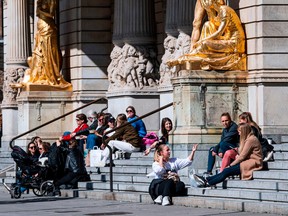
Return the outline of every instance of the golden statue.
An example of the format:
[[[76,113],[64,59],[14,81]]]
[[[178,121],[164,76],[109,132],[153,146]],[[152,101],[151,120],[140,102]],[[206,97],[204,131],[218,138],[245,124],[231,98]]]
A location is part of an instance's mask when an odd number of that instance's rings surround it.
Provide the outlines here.
[[[55,11],[56,13],[57,0],[38,0],[36,14],[38,18],[37,27],[37,32],[35,38],[35,44],[32,56],[28,58],[29,69],[26,70],[24,78],[22,82],[22,86],[26,86],[26,89],[34,85],[37,86],[38,90],[44,89],[65,90],[72,90],[72,85],[64,80],[64,79],[60,73],[62,66],[62,57],[61,52],[58,45],[57,36],[57,30],[56,25],[54,21]],[[47,88],[47,86],[51,86],[52,88]]]
[[[203,25],[199,41],[193,43],[189,54],[186,54],[175,60],[171,60],[166,63],[171,67],[177,65],[185,65],[185,69],[204,70],[246,70],[245,38],[245,34],[241,24],[241,22],[235,11],[230,7],[223,4],[223,0],[200,0],[201,5],[207,13],[208,17],[208,21]],[[195,37],[192,33],[192,43],[195,38]],[[198,15],[201,16],[203,13],[199,11]]]

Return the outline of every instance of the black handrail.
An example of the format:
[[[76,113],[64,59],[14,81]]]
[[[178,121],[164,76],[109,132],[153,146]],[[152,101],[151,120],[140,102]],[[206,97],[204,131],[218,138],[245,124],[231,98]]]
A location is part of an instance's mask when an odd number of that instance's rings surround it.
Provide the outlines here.
[[[71,114],[77,111],[93,104],[99,102],[106,102],[106,107],[101,110],[101,112],[108,108],[107,101],[107,99],[103,97],[102,98],[92,101],[84,105],[69,112],[51,120],[36,127],[27,131],[12,138],[12,139],[9,144],[11,149],[12,147],[13,149],[13,144],[12,146],[13,141],[27,134],[45,126],[66,116]]]
[[[113,192],[113,168],[112,163],[113,165],[112,154],[112,149],[105,141],[105,135],[106,135],[117,130],[135,122],[146,117],[158,112],[169,107],[173,105],[173,102],[172,102],[168,104],[152,111],[137,118],[129,122],[124,123],[124,124],[118,127],[116,127],[103,134],[102,139],[103,143],[107,148],[108,146],[109,151],[110,167],[110,192]]]

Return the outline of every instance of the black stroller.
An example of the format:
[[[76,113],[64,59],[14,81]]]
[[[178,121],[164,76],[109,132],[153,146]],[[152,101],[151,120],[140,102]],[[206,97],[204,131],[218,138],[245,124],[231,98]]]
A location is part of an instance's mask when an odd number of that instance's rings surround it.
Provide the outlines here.
[[[16,173],[16,182],[12,184],[10,188],[5,184],[4,185],[10,193],[12,198],[19,199],[24,190],[32,189],[33,193],[37,196],[43,196],[52,195],[54,190],[53,180],[50,180],[49,175],[53,172],[48,166],[48,159],[40,161],[34,161],[23,149],[18,146],[13,146],[11,155],[16,164],[17,168]]]

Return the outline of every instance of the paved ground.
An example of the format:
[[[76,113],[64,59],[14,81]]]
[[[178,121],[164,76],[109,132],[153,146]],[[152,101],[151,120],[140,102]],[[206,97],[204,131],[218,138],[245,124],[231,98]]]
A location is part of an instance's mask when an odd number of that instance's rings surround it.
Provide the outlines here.
[[[234,216],[261,216],[259,215],[268,216],[273,216],[273,214],[255,214],[251,213],[227,211],[214,209],[195,208],[178,206],[168,206],[164,207],[159,205],[141,204],[115,201],[97,200],[78,198],[73,198],[37,197],[31,193],[32,194],[23,194],[20,199],[11,199],[7,191],[0,190],[0,216],[17,216],[21,215],[26,216],[41,216],[60,215],[79,216],[83,215],[90,216],[103,216],[107,215],[114,216],[122,215],[147,216],[151,215],[156,216],[164,215],[169,216],[171,215],[176,216],[217,216],[221,215]]]

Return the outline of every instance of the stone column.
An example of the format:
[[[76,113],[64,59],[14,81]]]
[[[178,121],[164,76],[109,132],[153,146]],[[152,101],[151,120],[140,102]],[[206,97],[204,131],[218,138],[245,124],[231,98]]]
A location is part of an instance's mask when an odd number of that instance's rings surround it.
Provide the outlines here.
[[[149,44],[149,45],[154,43],[156,34],[155,32],[154,5],[154,0],[126,0],[123,6],[124,7],[123,14],[123,30],[124,42],[131,45],[133,44],[138,45]]]
[[[121,113],[129,105],[135,105],[137,112],[137,116],[159,107],[159,95],[157,91],[157,87],[159,78],[159,64],[157,60],[156,48],[155,44],[156,40],[156,30],[154,0],[116,0],[115,7],[113,42],[115,46],[111,53],[111,62],[108,68],[109,89],[107,94],[108,100],[108,111],[112,113]],[[157,131],[159,124],[155,123],[160,121],[156,116],[145,119],[146,127]],[[142,104],[149,104],[148,109],[144,110]],[[123,97],[121,104],[117,100],[119,96]],[[146,95],[144,99],[140,99],[139,95]]]
[[[247,39],[247,66],[249,73],[247,81],[249,82],[248,89],[249,103],[247,108],[251,112],[254,119],[262,129],[262,132],[265,137],[272,137],[278,144],[284,136],[288,134],[288,115],[286,111],[288,106],[288,75],[287,34],[288,12],[287,14],[288,1],[274,0],[269,5],[268,1],[263,1],[263,4],[252,2],[254,1],[240,1],[238,2],[229,0],[230,6],[234,8],[239,8],[239,12],[241,20],[244,25]]]
[[[25,70],[27,67],[27,59],[30,53],[31,49],[29,45],[30,44],[28,14],[28,6],[27,0],[8,0],[7,3],[7,20],[4,22],[7,22],[7,41],[9,41],[6,46],[7,53],[5,73],[4,74],[3,98],[2,107],[2,112],[5,117],[3,120],[3,128],[2,147],[8,147],[7,143],[10,139],[18,134],[17,121],[17,105],[16,98],[19,93],[17,89],[12,89],[9,84],[19,82],[24,75]]]
[[[160,97],[160,105],[165,105],[169,101],[173,101],[173,96],[171,80],[175,74],[179,71],[179,67],[168,68],[166,64],[167,60],[175,59],[184,54],[189,52],[190,48],[190,37],[192,30],[192,24],[194,16],[194,8],[197,0],[167,0],[166,8],[165,31],[167,35],[163,43],[165,51],[162,60],[160,67],[160,78],[158,91],[161,92]],[[172,107],[162,111],[161,114],[161,118],[166,116],[173,117],[168,113],[173,113]]]
[[[123,46],[124,42],[123,41],[123,27],[124,23],[123,21],[124,17],[123,14],[124,8],[124,4],[126,0],[118,0],[114,2],[114,14],[113,31],[113,36],[112,40],[114,45],[117,46]]]

